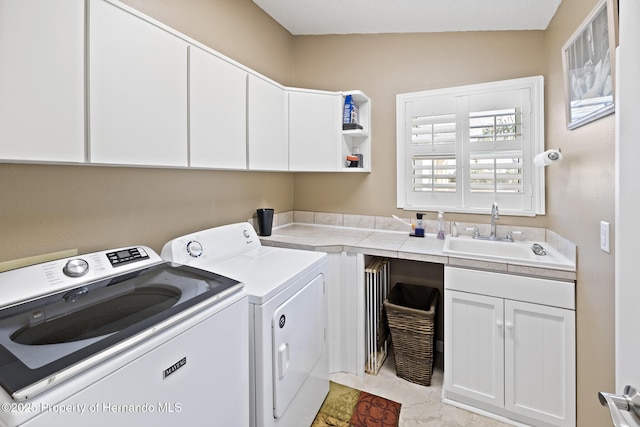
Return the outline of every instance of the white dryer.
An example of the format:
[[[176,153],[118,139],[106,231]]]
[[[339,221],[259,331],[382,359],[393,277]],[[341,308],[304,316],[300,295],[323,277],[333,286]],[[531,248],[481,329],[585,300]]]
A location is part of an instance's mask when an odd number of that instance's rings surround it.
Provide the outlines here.
[[[250,223],[237,223],[205,230],[177,238],[164,245],[161,255],[164,259],[221,274],[243,282],[249,296],[250,376],[251,427],[303,427],[311,424],[329,389],[329,377],[326,346],[327,300],[325,281],[327,270],[327,254],[319,252],[263,246]]]

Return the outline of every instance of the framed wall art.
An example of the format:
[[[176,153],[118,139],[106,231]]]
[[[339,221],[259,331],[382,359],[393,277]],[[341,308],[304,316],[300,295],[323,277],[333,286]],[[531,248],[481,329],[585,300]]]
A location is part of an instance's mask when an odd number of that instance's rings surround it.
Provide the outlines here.
[[[562,48],[567,128],[573,129],[615,112],[614,97],[614,56],[617,39],[617,0],[601,0],[594,9]]]

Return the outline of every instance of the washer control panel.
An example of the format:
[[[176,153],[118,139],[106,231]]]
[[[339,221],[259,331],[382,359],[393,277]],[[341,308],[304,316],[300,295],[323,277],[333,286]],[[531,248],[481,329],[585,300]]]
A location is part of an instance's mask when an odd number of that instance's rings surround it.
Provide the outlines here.
[[[148,254],[143,248],[139,247],[135,247],[133,248],[122,249],[112,252],[108,252],[106,255],[110,262],[112,266],[116,267],[117,266],[149,258]]]
[[[149,259],[149,256],[143,248],[139,247],[120,249],[115,251],[106,253],[107,258],[113,267],[145,259]],[[74,258],[67,261],[63,268],[63,273],[69,277],[83,277],[89,270],[89,262],[81,258]]]
[[[144,246],[116,248],[64,258],[11,270],[0,273],[0,287],[3,291],[0,300],[0,309],[29,300],[64,290],[76,290],[88,283],[98,280],[102,280],[111,276],[141,269],[164,262],[151,248]],[[69,294],[68,299],[81,297],[81,295]]]

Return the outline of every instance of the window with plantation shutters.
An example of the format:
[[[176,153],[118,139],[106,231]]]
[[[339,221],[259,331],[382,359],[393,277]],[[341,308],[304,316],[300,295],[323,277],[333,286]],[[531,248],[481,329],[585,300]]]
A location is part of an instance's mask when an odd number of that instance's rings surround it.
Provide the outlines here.
[[[544,213],[544,174],[533,169],[533,156],[544,149],[543,133],[542,76],[522,79],[397,95],[398,208],[418,210],[441,210],[453,212],[483,212],[489,210],[494,201],[498,203],[502,212],[518,215],[532,215]]]

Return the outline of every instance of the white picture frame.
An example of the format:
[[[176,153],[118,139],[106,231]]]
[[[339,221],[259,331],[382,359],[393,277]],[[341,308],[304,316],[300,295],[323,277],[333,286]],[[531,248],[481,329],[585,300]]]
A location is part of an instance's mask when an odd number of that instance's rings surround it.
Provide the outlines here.
[[[601,0],[563,47],[562,52],[565,92],[566,121],[568,129],[574,129],[615,112],[614,95],[614,72],[617,25],[617,5],[616,0]]]

